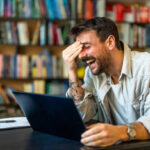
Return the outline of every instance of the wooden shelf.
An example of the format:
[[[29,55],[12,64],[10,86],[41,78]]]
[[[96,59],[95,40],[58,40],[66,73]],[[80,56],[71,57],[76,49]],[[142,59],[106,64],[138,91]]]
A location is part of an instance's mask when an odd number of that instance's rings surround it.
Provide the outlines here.
[[[3,80],[16,81],[27,81],[40,80],[44,80],[48,81],[57,80],[61,81],[68,80],[67,78],[0,78],[0,82],[1,80],[5,81]]]
[[[50,21],[54,22],[59,21],[73,21],[77,19],[75,18],[61,19],[53,19],[42,17],[44,18],[32,18],[18,17],[0,17],[0,21],[28,21],[33,20],[38,21],[36,20],[46,21]]]
[[[70,45],[48,45],[50,44],[44,45],[40,45],[38,44],[34,45],[30,44],[26,45],[14,44],[0,44],[0,46],[10,46],[23,47],[29,47],[27,46],[34,47],[59,47],[63,46],[66,47]]]

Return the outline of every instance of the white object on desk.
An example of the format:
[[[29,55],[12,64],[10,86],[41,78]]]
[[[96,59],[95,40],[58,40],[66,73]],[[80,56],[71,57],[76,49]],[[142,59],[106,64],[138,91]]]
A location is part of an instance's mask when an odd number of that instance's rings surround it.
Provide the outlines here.
[[[0,119],[0,130],[7,129],[15,128],[30,127],[30,125],[26,117],[12,117],[10,118],[6,118]]]

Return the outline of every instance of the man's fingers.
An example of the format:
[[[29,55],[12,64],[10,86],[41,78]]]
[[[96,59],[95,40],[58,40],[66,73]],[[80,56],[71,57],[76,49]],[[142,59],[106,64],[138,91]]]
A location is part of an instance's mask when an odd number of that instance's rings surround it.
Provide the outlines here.
[[[80,45],[78,46],[73,49],[69,49],[69,51],[68,52],[64,52],[64,55],[70,55],[70,56],[74,54],[78,49],[82,48],[82,45]]]
[[[104,137],[100,134],[102,133],[97,133],[99,134],[95,134],[81,139],[81,143],[85,144],[88,143],[89,143],[102,139]]]
[[[66,54],[80,46],[83,46],[79,43],[81,42],[76,42],[74,43],[68,47],[64,50],[64,54]]]
[[[89,135],[90,136],[82,137],[81,142],[85,144],[86,143],[92,142],[102,139],[107,139],[111,137],[109,133],[107,132],[109,131],[101,130],[102,131],[98,130],[97,132],[95,131],[97,133],[93,134]]]
[[[78,56],[82,49],[82,47],[78,48],[71,56],[70,59],[72,60],[76,58]]]
[[[96,124],[94,125],[92,125],[94,126],[90,128],[90,125],[89,127],[90,129],[84,132],[81,136],[83,138],[97,133],[102,131],[103,127],[101,125],[97,126]]]
[[[64,58],[65,59],[69,61],[69,62],[73,60],[78,56],[82,49],[82,47],[79,47],[76,49],[75,50],[72,54],[72,52],[65,55]]]
[[[94,127],[94,126],[98,126],[96,125],[101,123],[95,123],[93,124],[92,124],[88,126],[87,125],[87,129],[90,129]]]
[[[92,141],[92,142],[85,143],[84,145],[86,145],[86,146],[95,146],[96,147],[96,146],[99,146],[99,147],[105,147],[108,146],[112,144],[110,141],[110,139],[99,139],[100,140]],[[111,143],[111,144],[110,144]]]

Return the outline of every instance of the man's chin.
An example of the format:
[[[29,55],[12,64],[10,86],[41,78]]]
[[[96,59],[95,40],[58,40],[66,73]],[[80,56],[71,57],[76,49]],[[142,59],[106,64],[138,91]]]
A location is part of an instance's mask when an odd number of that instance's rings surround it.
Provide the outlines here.
[[[100,75],[102,72],[102,70],[91,69],[90,67],[90,69],[93,75]]]
[[[91,69],[92,74],[95,75],[99,75],[100,73],[98,71],[94,70]]]

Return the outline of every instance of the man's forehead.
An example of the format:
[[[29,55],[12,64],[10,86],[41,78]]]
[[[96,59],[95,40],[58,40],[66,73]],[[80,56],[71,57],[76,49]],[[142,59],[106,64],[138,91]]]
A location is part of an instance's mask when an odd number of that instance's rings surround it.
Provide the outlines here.
[[[80,33],[76,38],[76,40],[80,41],[82,43],[86,43],[87,44],[92,42],[92,41],[97,39],[98,37],[95,31],[93,30],[89,30],[91,31],[85,31]]]

